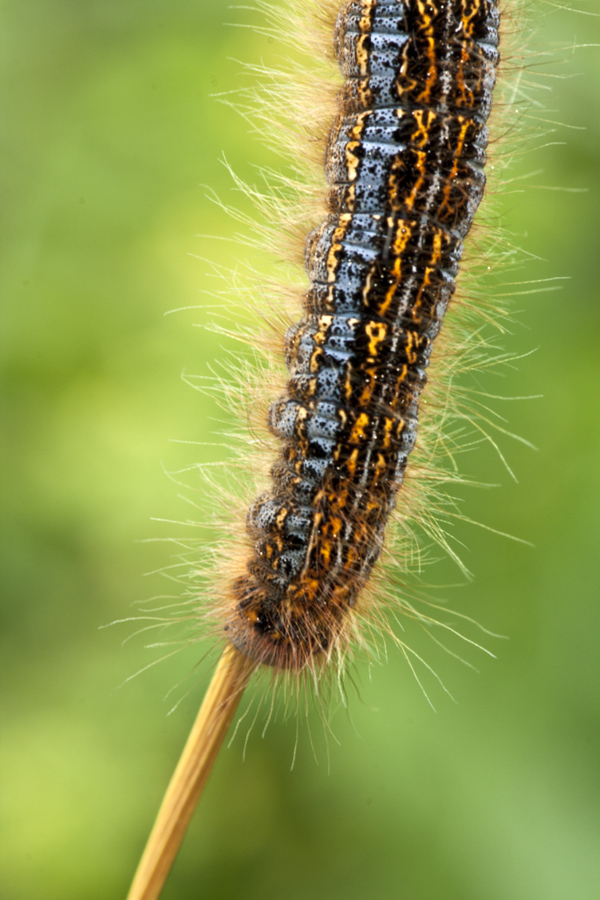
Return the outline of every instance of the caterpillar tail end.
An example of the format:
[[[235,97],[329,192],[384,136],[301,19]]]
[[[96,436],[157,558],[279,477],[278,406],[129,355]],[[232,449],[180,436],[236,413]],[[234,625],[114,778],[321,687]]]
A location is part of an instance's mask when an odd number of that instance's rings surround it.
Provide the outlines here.
[[[208,779],[247,683],[257,665],[228,643],[220,659],[180,759],[167,790],[126,900],[157,900],[176,857],[198,802]]]

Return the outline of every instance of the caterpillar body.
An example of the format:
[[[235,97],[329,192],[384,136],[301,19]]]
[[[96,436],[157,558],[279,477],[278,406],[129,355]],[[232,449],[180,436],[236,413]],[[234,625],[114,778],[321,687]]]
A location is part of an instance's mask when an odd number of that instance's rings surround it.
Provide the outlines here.
[[[279,455],[271,469],[272,486],[253,503],[245,521],[251,548],[242,573],[230,581],[226,630],[228,640],[251,661],[290,671],[319,666],[347,641],[365,588],[384,545],[386,528],[416,439],[419,405],[433,344],[453,294],[464,242],[484,191],[488,118],[499,59],[498,40],[499,13],[495,0],[349,0],[337,14],[333,45],[344,80],[337,97],[337,113],[326,145],[325,172],[329,187],[324,220],[305,239],[305,265],[310,285],[304,297],[302,318],[285,334],[285,360],[290,375],[283,394],[268,408],[268,427],[281,441]]]

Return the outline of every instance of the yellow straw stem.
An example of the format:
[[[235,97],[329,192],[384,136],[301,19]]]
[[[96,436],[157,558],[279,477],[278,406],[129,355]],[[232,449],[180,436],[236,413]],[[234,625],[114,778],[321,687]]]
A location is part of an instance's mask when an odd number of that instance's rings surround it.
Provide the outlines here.
[[[228,645],[222,654],[191,732],[164,798],[126,900],[156,900],[159,896],[180,847],[193,814],[211,771],[255,664],[238,652],[232,645]]]

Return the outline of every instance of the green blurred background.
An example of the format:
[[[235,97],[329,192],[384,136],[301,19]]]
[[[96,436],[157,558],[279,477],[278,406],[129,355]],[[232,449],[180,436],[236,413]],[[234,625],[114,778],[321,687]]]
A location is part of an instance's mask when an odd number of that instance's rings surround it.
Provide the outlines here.
[[[268,157],[242,118],[211,95],[247,87],[252,81],[236,60],[275,62],[281,51],[266,35],[225,25],[260,20],[219,0],[4,0],[1,11],[3,185],[1,266],[3,399],[2,670],[0,893],[1,900],[122,898],[210,672],[209,664],[165,701],[166,692],[186,677],[200,655],[195,647],[118,686],[157,655],[139,639],[120,645],[135,626],[98,627],[139,611],[135,604],[164,589],[158,577],[142,580],[142,572],[170,564],[169,546],[137,541],[183,534],[181,526],[150,521],[201,518],[164,474],[222,454],[220,450],[172,442],[213,440],[225,417],[210,400],[181,383],[181,371],[206,375],[228,342],[194,325],[210,322],[218,283],[202,256],[223,267],[247,253],[240,246],[195,235],[231,236],[236,226],[207,196],[206,184],[226,202],[249,212],[220,159],[249,181]],[[509,640],[484,639],[498,660],[468,652],[480,674],[467,670],[432,645],[427,656],[459,703],[455,704],[422,672],[437,713],[431,710],[398,652],[383,666],[357,665],[350,715],[335,714],[328,763],[316,715],[317,765],[302,723],[296,765],[290,773],[295,721],[274,721],[263,739],[258,728],[223,753],[163,896],[167,898],[405,898],[409,900],[589,900],[600,896],[600,774],[599,627],[600,450],[598,409],[600,100],[598,50],[581,47],[557,65],[532,57],[538,68],[568,77],[544,81],[542,118],[563,123],[546,147],[520,158],[513,172],[535,187],[505,199],[506,225],[534,258],[518,279],[568,277],[560,291],[517,298],[517,326],[507,344],[516,353],[537,350],[506,374],[497,393],[544,396],[507,406],[511,428],[537,445],[537,453],[507,439],[503,447],[520,482],[513,484],[491,451],[468,460],[469,471],[500,489],[465,491],[465,511],[474,519],[533,542],[533,549],[460,522],[455,531],[477,580],[441,595]],[[600,20],[547,6],[540,10],[536,47],[599,42]],[[460,580],[448,563],[430,576],[441,583]],[[167,309],[206,306],[164,317]],[[166,712],[191,687],[171,717]]]

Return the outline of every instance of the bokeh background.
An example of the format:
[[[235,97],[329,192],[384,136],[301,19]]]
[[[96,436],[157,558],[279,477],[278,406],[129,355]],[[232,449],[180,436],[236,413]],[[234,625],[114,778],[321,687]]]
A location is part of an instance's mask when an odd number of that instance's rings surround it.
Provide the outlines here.
[[[139,639],[121,644],[136,626],[99,627],[139,612],[139,603],[165,589],[160,576],[141,576],[170,563],[169,546],[139,541],[188,534],[177,522],[202,517],[203,494],[193,494],[194,510],[166,474],[221,455],[219,448],[173,443],[217,441],[227,419],[212,401],[181,382],[181,372],[208,374],[229,341],[199,327],[214,318],[215,269],[247,253],[226,239],[237,227],[209,197],[209,187],[227,203],[249,212],[247,198],[234,191],[223,157],[243,179],[256,181],[256,167],[272,161],[241,116],[212,96],[248,87],[252,80],[237,61],[273,63],[283,52],[269,36],[239,26],[258,22],[260,17],[219,0],[4,0],[1,14],[2,129],[1,364],[3,369],[2,542],[0,897],[4,900],[102,900],[124,896],[162,794],[209,676],[210,664],[187,676],[201,655],[197,647],[122,683],[158,655]],[[507,439],[501,443],[520,484],[513,483],[491,450],[468,459],[467,471],[500,488],[463,492],[468,516],[533,543],[533,549],[458,521],[455,530],[476,581],[441,593],[452,605],[510,639],[484,638],[497,660],[467,650],[475,674],[432,646],[427,656],[458,703],[422,671],[435,714],[397,651],[385,666],[357,664],[349,714],[336,712],[327,756],[317,716],[311,714],[317,761],[302,723],[294,771],[295,722],[276,718],[264,735],[255,727],[243,756],[243,734],[223,753],[165,891],[165,900],[204,898],[405,898],[411,900],[590,900],[600,895],[599,545],[600,541],[599,296],[600,63],[597,48],[560,51],[558,65],[532,56],[531,76],[549,72],[538,95],[554,133],[515,163],[518,190],[505,199],[506,225],[531,258],[518,280],[567,277],[559,291],[518,296],[510,349],[517,354],[535,351],[505,373],[498,393],[544,396],[500,407],[514,431],[537,445],[537,452]],[[536,47],[590,45],[600,40],[600,19],[548,6],[539,8]],[[449,584],[461,578],[444,562],[430,578]],[[199,307],[165,317],[166,310]]]

